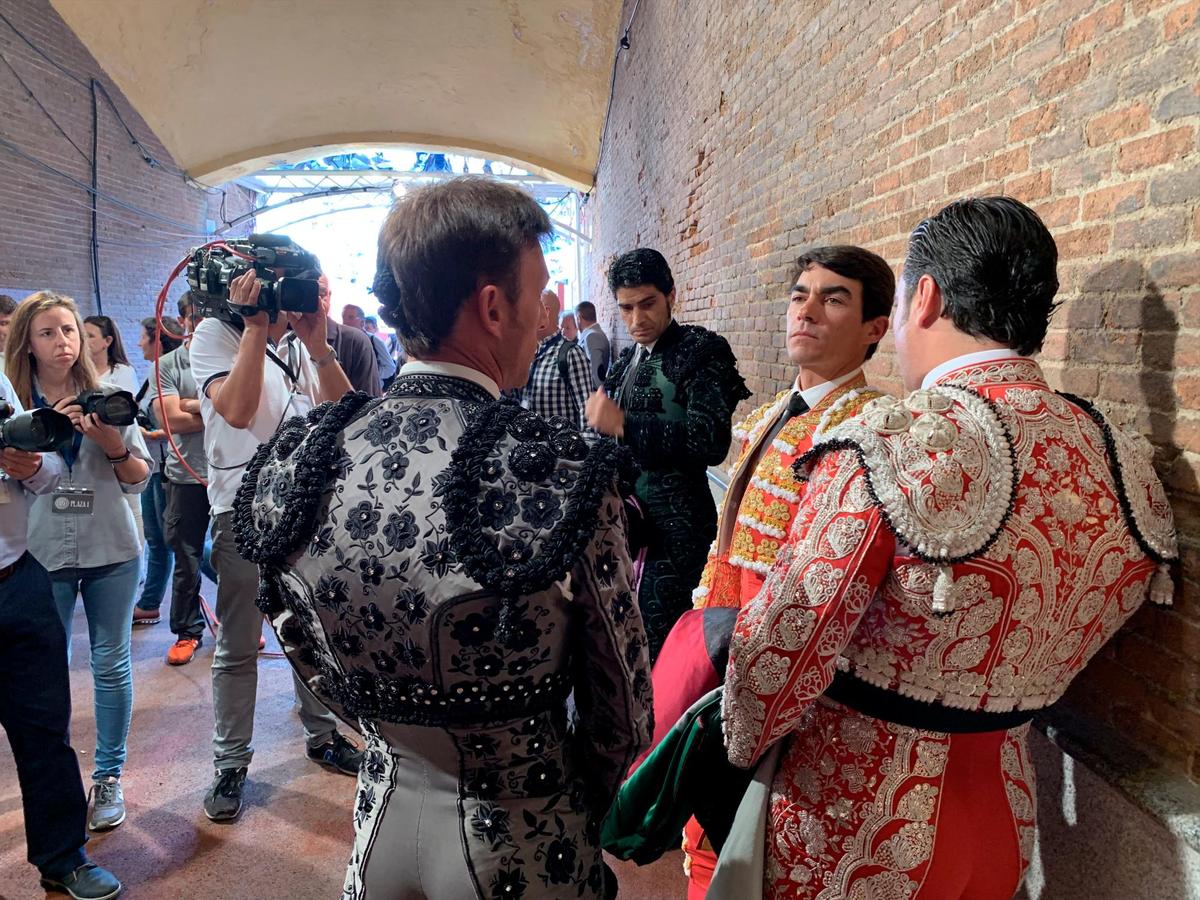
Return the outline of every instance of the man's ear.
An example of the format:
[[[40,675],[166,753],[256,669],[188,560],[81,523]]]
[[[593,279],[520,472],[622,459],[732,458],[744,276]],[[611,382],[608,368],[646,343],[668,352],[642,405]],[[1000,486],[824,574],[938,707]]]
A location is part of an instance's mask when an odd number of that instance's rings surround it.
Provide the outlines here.
[[[879,316],[864,322],[863,336],[867,346],[878,343],[886,335],[889,325],[889,316]]]
[[[666,297],[668,307],[673,309],[673,307],[676,297],[676,289],[673,287]]]
[[[504,330],[505,312],[502,308],[507,302],[503,292],[499,287],[493,284],[484,284],[476,293],[473,304],[469,303],[475,310],[481,326],[485,332],[497,338],[504,337]]]
[[[940,288],[930,275],[924,274],[919,279],[909,304],[908,317],[914,320],[917,325],[922,328],[931,328],[943,315],[943,300]]]

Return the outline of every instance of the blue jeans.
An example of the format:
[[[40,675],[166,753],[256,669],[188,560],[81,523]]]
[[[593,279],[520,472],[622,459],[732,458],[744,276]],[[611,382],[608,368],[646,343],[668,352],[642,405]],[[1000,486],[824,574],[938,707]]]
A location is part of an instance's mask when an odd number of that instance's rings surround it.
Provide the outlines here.
[[[69,659],[73,616],[77,595],[82,594],[90,641],[91,669],[93,673],[97,738],[93,779],[121,775],[126,756],[126,745],[132,710],[131,621],[140,563],[134,558],[125,562],[89,568],[65,568],[49,573],[57,612],[65,629]]]
[[[148,484],[140,496],[147,561],[145,579],[142,594],[137,604],[139,608],[147,610],[159,610],[172,573],[174,554],[166,540],[164,525],[166,498],[162,472],[151,473]]]

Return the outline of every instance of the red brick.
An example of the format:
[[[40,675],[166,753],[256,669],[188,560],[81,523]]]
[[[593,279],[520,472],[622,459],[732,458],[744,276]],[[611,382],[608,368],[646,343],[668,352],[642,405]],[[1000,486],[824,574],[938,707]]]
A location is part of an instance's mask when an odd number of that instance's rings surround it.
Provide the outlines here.
[[[1142,208],[1146,193],[1146,181],[1135,181],[1117,184],[1111,187],[1095,190],[1083,196],[1082,221],[1105,220],[1116,214],[1133,212]]]
[[[1090,53],[1076,57],[1060,64],[1049,70],[1037,80],[1036,92],[1039,97],[1046,98],[1056,96],[1072,86],[1079,83],[1087,75],[1091,62]]]
[[[951,197],[962,195],[970,188],[982,182],[984,177],[984,163],[975,163],[947,176],[946,184],[947,192]]]
[[[1004,153],[1000,154],[987,161],[985,170],[987,179],[1002,179],[1012,175],[1027,171],[1029,166],[1029,151],[1027,147],[1019,147]]]
[[[1013,142],[1019,142],[1052,130],[1058,121],[1058,110],[1056,104],[1052,103],[1029,111],[1012,119],[1009,128],[1009,140]]]
[[[1031,174],[1009,180],[1005,185],[1005,193],[1026,203],[1031,203],[1049,196],[1052,182],[1050,170],[1044,169]]]
[[[994,52],[994,59],[998,60],[1007,57],[1026,46],[1031,39],[1037,34],[1037,22],[1035,18],[1031,17],[1018,23],[1005,32],[996,36],[993,42]]]
[[[1097,146],[1128,137],[1146,130],[1149,124],[1149,106],[1142,101],[1130,106],[1100,115],[1090,120],[1085,130],[1089,146]]]
[[[1194,146],[1194,129],[1188,125],[1128,142],[1119,148],[1118,161],[1118,169],[1123,172],[1129,172],[1162,164],[1185,156]]]
[[[1079,228],[1069,231],[1055,233],[1055,240],[1058,247],[1060,258],[1084,257],[1098,255],[1108,249],[1112,231],[1111,226],[1105,225],[1098,225]]]
[[[1163,32],[1164,40],[1170,41],[1194,28],[1200,7],[1200,0],[1190,0],[1170,10],[1164,19]]]
[[[1082,44],[1092,42],[1097,37],[1119,26],[1124,21],[1124,0],[1114,0],[1112,2],[1078,20],[1067,29],[1064,44],[1065,51],[1071,52],[1079,48]]]

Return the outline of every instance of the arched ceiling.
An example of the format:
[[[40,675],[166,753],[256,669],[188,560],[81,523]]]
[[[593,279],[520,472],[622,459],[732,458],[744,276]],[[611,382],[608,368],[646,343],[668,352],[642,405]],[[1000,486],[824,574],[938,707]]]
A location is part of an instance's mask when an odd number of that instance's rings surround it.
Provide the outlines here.
[[[277,162],[299,160],[362,146],[416,145],[509,160],[541,174],[584,188],[591,187],[608,94],[622,0],[172,0],[50,0],[58,11],[184,169],[200,182],[219,184]]]

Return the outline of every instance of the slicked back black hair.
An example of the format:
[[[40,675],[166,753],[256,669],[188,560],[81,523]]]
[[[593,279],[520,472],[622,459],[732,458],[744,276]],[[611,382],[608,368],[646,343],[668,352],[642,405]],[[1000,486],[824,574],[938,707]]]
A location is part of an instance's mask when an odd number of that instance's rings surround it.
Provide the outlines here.
[[[910,237],[903,275],[907,298],[911,299],[921,275],[931,275],[942,293],[945,314],[961,332],[998,342],[1025,355],[1041,350],[1052,314],[1059,305],[1053,301],[1058,289],[1056,244],[1042,220],[1026,205],[1010,197],[996,196],[955,201],[919,224]]]

